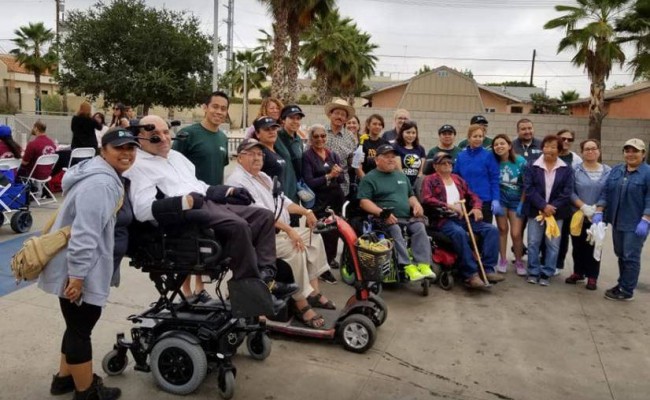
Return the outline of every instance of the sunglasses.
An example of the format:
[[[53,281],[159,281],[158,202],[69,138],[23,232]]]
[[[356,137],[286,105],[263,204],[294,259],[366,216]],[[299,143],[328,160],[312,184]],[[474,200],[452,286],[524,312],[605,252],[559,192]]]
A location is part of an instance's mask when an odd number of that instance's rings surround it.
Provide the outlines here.
[[[315,139],[322,139],[327,137],[327,134],[319,134],[317,135],[313,135],[312,138]]]
[[[576,140],[572,138],[567,138],[563,137],[560,139],[565,142],[573,143]]]

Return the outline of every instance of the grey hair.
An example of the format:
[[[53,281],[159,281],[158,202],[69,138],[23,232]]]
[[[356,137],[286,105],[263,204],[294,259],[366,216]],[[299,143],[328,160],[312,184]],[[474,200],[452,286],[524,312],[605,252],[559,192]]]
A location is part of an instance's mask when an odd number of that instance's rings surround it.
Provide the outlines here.
[[[321,124],[314,124],[309,128],[308,133],[308,137],[310,141],[312,141],[314,132],[318,129],[322,129],[323,131],[327,132],[325,126]]]

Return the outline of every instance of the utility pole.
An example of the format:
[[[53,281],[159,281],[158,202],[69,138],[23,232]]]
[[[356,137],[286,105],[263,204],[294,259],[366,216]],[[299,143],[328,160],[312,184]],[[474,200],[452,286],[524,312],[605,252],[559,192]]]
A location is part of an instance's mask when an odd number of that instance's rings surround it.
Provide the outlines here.
[[[243,115],[242,114],[243,119],[242,128],[244,128],[247,126],[248,108],[248,81],[247,83],[248,77],[248,63],[244,61],[243,66],[244,69],[243,74]]]
[[[536,51],[534,48],[532,58],[531,74],[530,77],[530,85],[531,87],[533,86],[533,82],[535,63],[536,55]]]
[[[218,35],[218,12],[219,2],[218,0],[214,0],[214,5],[213,36],[212,44],[213,46],[213,65],[212,90],[214,91],[218,90]]]
[[[227,24],[228,28],[227,33],[227,62],[226,71],[230,71],[234,69],[233,46],[233,38],[234,16],[234,0],[228,0],[228,11]],[[230,96],[234,95],[231,85],[230,89]]]
[[[63,24],[65,7],[64,4],[65,0],[55,0],[56,6],[56,17],[55,34],[55,38],[57,53],[58,62],[57,63],[57,68],[59,73],[61,72],[60,49],[60,40],[62,24]],[[60,89],[59,92],[62,98],[62,106],[63,112],[67,113],[68,110],[67,97],[66,93]]]

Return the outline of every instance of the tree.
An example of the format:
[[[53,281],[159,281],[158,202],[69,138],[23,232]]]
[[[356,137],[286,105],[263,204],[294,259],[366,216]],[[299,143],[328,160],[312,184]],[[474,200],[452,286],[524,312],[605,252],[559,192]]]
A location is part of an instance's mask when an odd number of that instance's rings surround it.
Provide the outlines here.
[[[348,98],[350,102],[362,86],[364,79],[374,74],[374,70],[377,59],[372,53],[378,46],[370,42],[370,35],[360,31],[350,18],[341,18],[337,9],[326,15],[316,17],[310,30],[304,34],[301,54],[304,60],[303,68],[305,72],[314,71],[316,76],[317,104],[324,104],[335,94]]]
[[[582,66],[586,69],[590,82],[589,130],[588,137],[600,140],[602,122],[606,115],[604,98],[605,82],[611,72],[613,64],[617,62],[623,67],[625,59],[615,27],[616,18],[624,11],[629,0],[577,0],[579,7],[560,5],[555,6],[556,11],[566,13],[562,16],[549,21],[544,25],[544,29],[555,29],[559,28],[565,30],[566,35],[559,43],[557,52],[574,49],[576,53],[572,59],[573,65]]]
[[[36,112],[40,114],[41,106],[41,76],[47,72],[55,70],[57,63],[56,51],[50,46],[55,38],[55,34],[51,29],[47,29],[42,22],[38,22],[23,26],[13,32],[17,36],[11,41],[18,47],[11,50],[10,53],[14,55],[19,64],[24,68],[34,74],[35,84],[35,96]]]
[[[577,100],[580,98],[579,93],[575,90],[569,90],[567,91],[561,91],[560,101],[564,104],[573,101]]]
[[[271,67],[272,79],[271,92],[272,96],[281,99],[285,97],[286,72],[287,67],[283,61],[286,53],[287,53],[288,31],[290,4],[291,0],[259,0],[259,2],[265,5],[274,22],[273,25],[273,39],[272,62],[272,69]]]
[[[418,69],[415,73],[416,76],[427,72],[429,72],[433,69],[430,66],[425,64],[426,65],[424,65]]]
[[[152,9],[146,6],[144,0],[116,0],[108,4],[100,2],[87,11],[71,11],[66,24],[67,33],[62,44],[62,59],[66,70],[60,75],[60,82],[67,90],[93,98],[103,94],[108,103],[120,101],[132,105],[143,105],[143,113],[147,114],[151,105],[159,105],[170,108],[195,106],[211,88],[211,62],[209,56],[212,48],[210,39],[200,31],[199,19],[186,13]]]
[[[254,88],[261,89],[262,85],[266,78],[266,67],[261,61],[257,54],[250,50],[240,52],[236,52],[234,56],[235,67],[222,76],[222,82],[223,86],[232,87],[233,93],[242,93],[242,97],[247,97],[249,91]],[[244,68],[248,69],[246,83],[247,88],[246,93],[243,93],[244,81]]]
[[[555,98],[551,98],[547,95],[543,93],[535,93],[530,96],[533,103],[530,113],[535,114],[561,114],[562,112],[560,105],[560,101]]]
[[[629,61],[629,65],[633,69],[635,78],[650,80],[650,1],[646,0],[637,0],[631,10],[618,22],[617,31],[628,34],[628,36],[622,39],[621,42],[628,42],[634,44],[636,52],[634,57]]]

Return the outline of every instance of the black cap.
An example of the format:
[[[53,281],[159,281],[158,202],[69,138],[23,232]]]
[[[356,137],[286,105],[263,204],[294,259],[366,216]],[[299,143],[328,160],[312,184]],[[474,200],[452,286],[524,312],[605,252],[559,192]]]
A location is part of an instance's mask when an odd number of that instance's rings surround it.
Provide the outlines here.
[[[304,118],[306,116],[305,115],[299,106],[295,105],[286,105],[281,111],[281,119],[283,120],[290,116],[295,115],[299,115]]]
[[[382,144],[384,145],[380,145],[376,150],[376,154],[379,155],[385,154],[391,152],[397,153],[396,152],[396,151],[392,145],[388,144]]]
[[[477,116],[473,116],[470,121],[470,124],[477,124],[488,125],[488,121],[484,116],[480,115],[475,115]]]
[[[101,143],[102,147],[109,144],[115,147],[118,147],[127,144],[132,144],[138,147],[141,147],[135,136],[128,130],[121,127],[115,127],[108,130],[102,137]]]
[[[265,148],[263,144],[257,140],[253,138],[250,138],[243,140],[237,148],[237,154],[239,154],[242,152],[247,151],[255,147],[258,147],[262,149]]]
[[[280,125],[276,120],[271,117],[265,116],[259,118],[254,121],[254,128],[257,132],[258,131],[263,128],[276,127],[280,127]]]
[[[444,125],[443,125],[439,128],[438,133],[439,135],[444,132],[451,132],[455,135],[457,133],[455,129],[452,125],[446,124]]]
[[[453,163],[453,158],[448,153],[444,152],[438,152],[433,159],[433,164],[440,164],[442,161],[447,160],[452,161]]]

